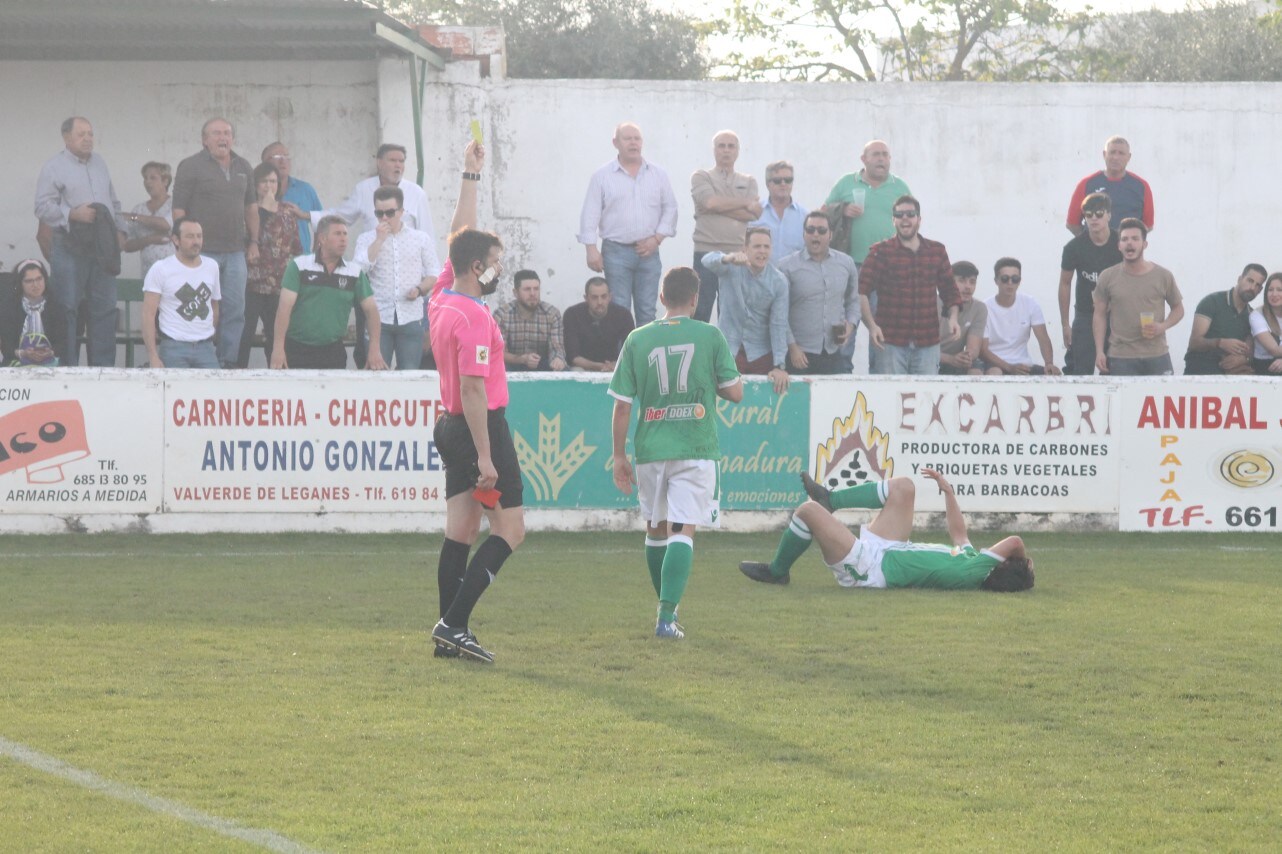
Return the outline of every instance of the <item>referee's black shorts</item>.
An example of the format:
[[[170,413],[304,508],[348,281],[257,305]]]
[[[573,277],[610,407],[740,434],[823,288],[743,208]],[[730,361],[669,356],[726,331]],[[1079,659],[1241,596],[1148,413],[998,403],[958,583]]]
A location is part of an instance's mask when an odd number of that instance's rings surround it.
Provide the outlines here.
[[[464,415],[445,414],[437,421],[434,430],[434,441],[445,468],[446,482],[446,498],[474,489],[479,478],[478,455]],[[505,416],[505,407],[488,411],[487,421],[491,458],[498,474],[496,487],[501,494],[500,502],[504,509],[523,505],[523,485],[520,467],[512,437]]]

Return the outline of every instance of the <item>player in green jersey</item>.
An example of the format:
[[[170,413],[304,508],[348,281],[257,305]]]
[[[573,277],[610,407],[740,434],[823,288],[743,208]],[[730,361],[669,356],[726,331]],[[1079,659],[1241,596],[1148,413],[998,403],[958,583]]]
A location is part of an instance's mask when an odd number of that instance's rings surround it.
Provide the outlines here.
[[[771,563],[743,561],[739,569],[751,579],[765,583],[788,584],[792,566],[814,539],[818,541],[825,561],[842,587],[977,589],[1012,593],[1033,588],[1034,581],[1033,565],[1019,536],[1010,536],[979,552],[970,543],[965,522],[951,485],[938,471],[924,467],[921,473],[935,482],[945,497],[947,523],[952,546],[910,543],[915,501],[915,484],[907,476],[830,491],[803,473],[802,482],[810,499],[796,511]],[[835,508],[882,508],[872,522],[862,527],[858,538],[832,514]]]
[[[626,495],[636,483],[647,527],[646,558],[659,606],[655,636],[678,639],[684,636],[675,614],[691,572],[695,527],[719,525],[719,445],[715,418],[717,397],[736,403],[743,399],[743,385],[723,334],[715,326],[692,319],[698,300],[699,278],[691,267],[675,267],[665,274],[660,298],[667,315],[634,330],[626,339],[608,390],[615,399],[612,424],[614,484]],[[634,444],[635,472],[625,450],[634,399],[639,408]]]

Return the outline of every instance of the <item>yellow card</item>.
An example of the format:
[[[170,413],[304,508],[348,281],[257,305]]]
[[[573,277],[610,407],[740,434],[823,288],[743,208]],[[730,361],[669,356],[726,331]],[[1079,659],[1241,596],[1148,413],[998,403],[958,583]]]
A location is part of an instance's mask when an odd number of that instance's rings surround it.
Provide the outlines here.
[[[483,144],[483,140],[481,126],[479,120],[473,119],[470,124],[470,132],[473,139],[478,145]]]

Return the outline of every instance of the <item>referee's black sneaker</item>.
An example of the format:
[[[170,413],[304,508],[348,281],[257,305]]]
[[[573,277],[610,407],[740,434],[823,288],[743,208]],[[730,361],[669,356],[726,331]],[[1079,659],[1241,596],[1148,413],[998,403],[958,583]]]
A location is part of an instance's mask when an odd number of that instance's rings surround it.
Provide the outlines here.
[[[760,562],[744,561],[739,564],[740,571],[749,578],[755,581],[771,584],[782,585],[788,585],[790,581],[790,574],[785,574],[781,576],[775,576],[771,573],[769,564]]]
[[[437,647],[449,650],[454,650],[459,656],[486,663],[493,663],[495,656],[480,646],[473,634],[467,628],[455,629],[448,626],[442,621],[438,621],[432,632],[432,638]]]

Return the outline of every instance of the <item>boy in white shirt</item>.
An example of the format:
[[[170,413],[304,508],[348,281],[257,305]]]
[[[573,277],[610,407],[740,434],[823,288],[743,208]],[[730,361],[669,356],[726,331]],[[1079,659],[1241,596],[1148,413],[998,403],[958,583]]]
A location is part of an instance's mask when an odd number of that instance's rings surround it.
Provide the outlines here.
[[[1022,279],[1022,265],[1016,258],[1002,257],[994,266],[997,295],[985,301],[988,313],[981,356],[989,375],[1062,374],[1053,359],[1053,345],[1046,329],[1044,316],[1040,307],[1032,297],[1017,292]],[[1036,336],[1044,365],[1034,364],[1028,348],[1029,336]]]

